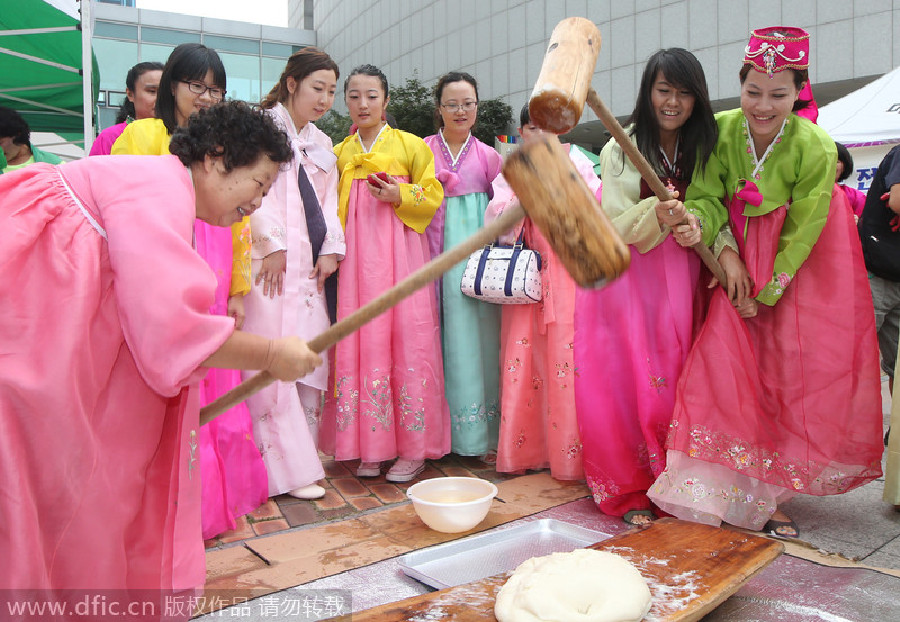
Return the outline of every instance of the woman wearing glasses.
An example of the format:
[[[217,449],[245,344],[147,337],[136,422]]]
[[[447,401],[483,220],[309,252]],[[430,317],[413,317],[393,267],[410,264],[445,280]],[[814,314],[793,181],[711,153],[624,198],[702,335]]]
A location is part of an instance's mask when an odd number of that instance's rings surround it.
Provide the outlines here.
[[[499,424],[499,345],[500,307],[465,297],[459,289],[465,263],[460,263],[445,274],[440,288],[442,336],[445,392],[450,410],[451,424],[451,451],[460,455],[483,456],[490,462],[495,454]],[[485,209],[492,194],[491,183],[500,171],[502,160],[497,152],[474,137],[471,130],[477,119],[478,92],[476,80],[468,73],[450,72],[439,79],[434,91],[438,133],[424,139],[434,154],[436,175],[443,187],[445,199],[426,230],[432,257],[451,248],[483,226]]]
[[[207,539],[235,527],[235,518],[252,511],[268,499],[268,485],[265,467],[253,438],[251,417],[243,402],[201,429],[199,446],[202,472],[202,505],[203,537]],[[199,44],[181,44],[173,50],[162,73],[156,104],[156,119],[141,119],[130,124],[113,146],[112,155],[168,155],[170,137],[177,128],[186,126],[191,115],[225,99],[226,70],[216,51]],[[215,302],[209,313],[234,317],[236,328],[242,328],[244,317],[243,296],[250,291],[250,219],[245,215],[242,221],[229,228],[212,227],[197,219],[194,229],[196,249],[216,274],[218,284]],[[208,403],[240,383],[240,374],[237,370],[213,369],[201,383],[201,403]]]

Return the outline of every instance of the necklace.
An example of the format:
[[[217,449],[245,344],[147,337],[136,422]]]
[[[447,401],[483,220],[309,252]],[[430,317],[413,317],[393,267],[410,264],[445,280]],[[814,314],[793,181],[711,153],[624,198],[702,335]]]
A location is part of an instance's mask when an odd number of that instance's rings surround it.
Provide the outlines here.
[[[659,148],[662,158],[661,163],[666,177],[671,178],[676,178],[680,176],[680,172],[676,166],[677,163],[680,158],[680,137],[676,137],[676,141],[674,151],[674,159],[670,160],[667,154],[660,144]]]
[[[751,134],[749,130],[749,125],[745,115],[742,122],[743,130],[747,144],[747,152],[751,158],[751,163],[754,167],[751,176],[757,180],[761,180],[761,174],[764,169],[764,164],[773,151],[775,145],[781,142],[783,133],[788,124],[789,119],[785,118],[781,127],[775,137],[769,144],[761,158],[757,159],[755,145]]]

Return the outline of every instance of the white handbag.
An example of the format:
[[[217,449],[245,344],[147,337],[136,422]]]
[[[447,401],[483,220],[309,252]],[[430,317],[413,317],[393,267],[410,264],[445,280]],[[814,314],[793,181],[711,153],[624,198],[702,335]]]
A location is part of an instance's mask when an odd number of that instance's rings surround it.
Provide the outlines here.
[[[542,295],[541,270],[541,257],[538,252],[524,247],[524,230],[513,246],[492,244],[472,253],[467,262],[462,278],[460,288],[463,294],[485,302],[497,304],[526,304],[540,302]]]

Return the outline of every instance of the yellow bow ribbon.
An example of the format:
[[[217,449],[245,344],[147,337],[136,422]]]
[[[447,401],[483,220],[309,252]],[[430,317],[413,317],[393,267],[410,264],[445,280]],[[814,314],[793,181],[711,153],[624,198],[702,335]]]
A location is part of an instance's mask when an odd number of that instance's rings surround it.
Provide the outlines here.
[[[343,227],[346,227],[350,190],[354,179],[364,179],[370,174],[381,172],[385,172],[391,175],[405,175],[403,171],[390,171],[395,160],[391,155],[381,152],[355,153],[344,166],[341,173],[339,193],[339,205],[338,214]]]

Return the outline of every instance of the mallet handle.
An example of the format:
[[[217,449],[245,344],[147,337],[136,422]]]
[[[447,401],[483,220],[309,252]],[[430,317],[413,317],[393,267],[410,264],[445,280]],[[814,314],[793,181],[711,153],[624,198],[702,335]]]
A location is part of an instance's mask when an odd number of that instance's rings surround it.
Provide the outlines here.
[[[650,188],[660,200],[666,200],[673,199],[672,195],[662,182],[647,160],[629,138],[619,122],[600,98],[594,89],[588,89],[586,101],[637,169]],[[724,271],[710,249],[701,241],[692,247],[722,286],[726,286],[726,279]]]
[[[321,353],[362,326],[436,279],[455,265],[468,258],[471,253],[495,241],[498,236],[513,228],[525,215],[524,209],[516,202],[504,210],[498,218],[452,248],[439,255],[399,282],[393,287],[310,340],[307,345],[316,353]],[[200,424],[204,424],[245,400],[252,395],[273,383],[275,379],[265,370],[253,376],[200,410]]]

